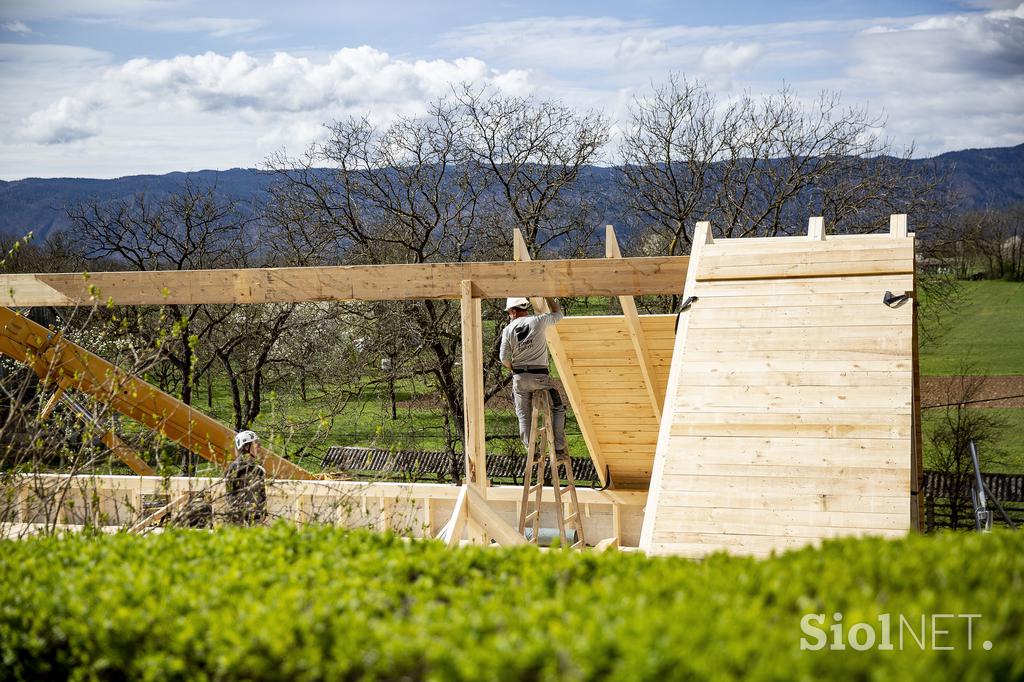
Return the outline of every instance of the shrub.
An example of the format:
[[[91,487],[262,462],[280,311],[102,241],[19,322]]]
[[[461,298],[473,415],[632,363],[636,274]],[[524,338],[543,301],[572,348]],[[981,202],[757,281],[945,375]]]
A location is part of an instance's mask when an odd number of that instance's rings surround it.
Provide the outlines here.
[[[159,680],[282,679],[629,679],[1007,679],[1024,676],[1023,533],[943,534],[899,540],[845,539],[763,560],[716,555],[700,561],[622,553],[539,552],[536,548],[447,550],[439,544],[314,526],[281,525],[272,528],[175,531],[149,537],[84,535],[0,542],[0,676],[4,679]],[[945,619],[938,642],[954,650],[923,650],[910,638],[903,650],[800,651],[801,619],[807,613],[826,613],[825,629],[840,612],[844,628],[863,621],[879,633],[879,614],[904,615],[917,631],[923,614],[974,614],[972,648],[968,649],[963,619]]]

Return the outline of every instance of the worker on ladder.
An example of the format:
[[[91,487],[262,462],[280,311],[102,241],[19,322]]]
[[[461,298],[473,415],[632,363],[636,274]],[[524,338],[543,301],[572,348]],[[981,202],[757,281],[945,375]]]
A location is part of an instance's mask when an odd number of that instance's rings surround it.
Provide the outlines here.
[[[559,322],[564,316],[557,301],[553,299],[545,299],[550,313],[530,315],[528,299],[521,297],[507,298],[506,308],[510,321],[502,333],[499,356],[502,364],[513,372],[513,381],[512,385],[515,409],[518,418],[521,438],[526,448],[530,447],[531,417],[534,393],[538,391],[548,391],[550,398],[553,432],[556,454],[560,459],[568,457],[564,430],[565,420],[565,405],[559,394],[556,381],[549,376],[548,363],[548,353],[545,333],[547,328]]]

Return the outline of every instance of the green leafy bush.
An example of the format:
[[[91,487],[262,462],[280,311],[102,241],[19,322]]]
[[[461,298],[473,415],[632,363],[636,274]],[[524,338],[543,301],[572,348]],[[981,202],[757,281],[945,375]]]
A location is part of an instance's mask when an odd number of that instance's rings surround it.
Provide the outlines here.
[[[716,555],[702,561],[648,558],[637,554],[541,552],[534,548],[445,550],[440,544],[319,527],[277,526],[272,528],[177,531],[141,538],[124,535],[47,537],[0,543],[0,676],[4,679],[130,679],[137,680],[470,679],[1007,679],[1024,677],[1023,533],[945,534],[899,540],[849,539],[760,561]],[[939,643],[953,650],[923,650],[910,638],[902,650],[800,650],[801,618],[810,613],[826,613],[825,630],[840,612],[844,628],[863,621],[879,631],[879,615],[903,616],[918,630],[921,614],[974,614],[972,647],[968,649],[963,618],[939,621]]]

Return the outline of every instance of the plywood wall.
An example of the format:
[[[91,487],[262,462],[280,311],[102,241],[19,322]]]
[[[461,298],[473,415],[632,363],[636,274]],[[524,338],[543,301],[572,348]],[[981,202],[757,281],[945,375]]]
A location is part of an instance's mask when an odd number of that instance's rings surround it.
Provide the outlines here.
[[[815,542],[823,538],[858,534],[901,535],[911,527],[911,484],[913,461],[913,300],[891,308],[882,302],[886,291],[898,294],[913,290],[914,245],[903,229],[888,235],[721,240],[699,239],[691,257],[686,294],[698,297],[680,323],[641,544],[649,553],[700,556],[716,550],[758,555]]]

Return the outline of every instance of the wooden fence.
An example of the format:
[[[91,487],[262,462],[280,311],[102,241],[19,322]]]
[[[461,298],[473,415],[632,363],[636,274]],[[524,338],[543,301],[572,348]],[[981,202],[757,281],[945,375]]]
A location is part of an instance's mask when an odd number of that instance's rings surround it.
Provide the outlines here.
[[[973,474],[965,473],[960,474],[934,471],[925,471],[922,491],[925,497],[924,509],[925,527],[926,532],[947,528],[973,530],[974,526],[973,509],[971,505],[970,489],[974,479]],[[983,479],[995,500],[999,502],[1015,524],[1024,525],[1024,474],[983,474]],[[987,505],[993,516],[994,525],[1008,525],[990,499]]]

